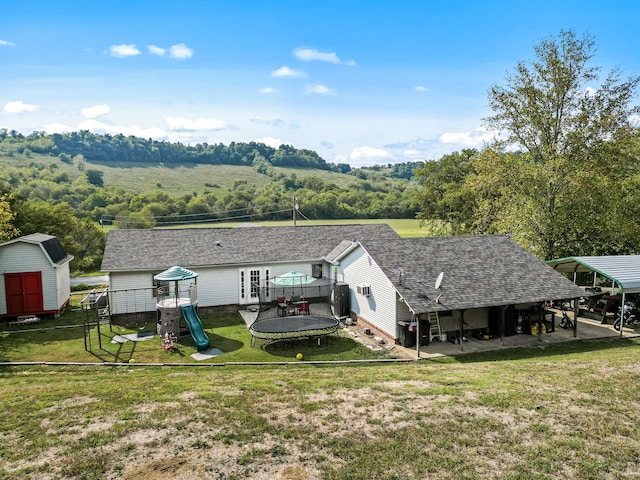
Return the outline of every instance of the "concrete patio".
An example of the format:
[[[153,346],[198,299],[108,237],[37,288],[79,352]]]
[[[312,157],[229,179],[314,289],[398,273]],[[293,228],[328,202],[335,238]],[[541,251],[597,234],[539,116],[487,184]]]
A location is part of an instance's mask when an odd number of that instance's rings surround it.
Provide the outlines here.
[[[518,347],[541,347],[578,340],[620,337],[620,332],[615,330],[611,324],[603,324],[596,320],[582,317],[578,317],[577,328],[575,334],[573,329],[562,329],[558,324],[562,314],[557,310],[553,310],[556,314],[556,320],[555,331],[538,335],[519,334],[511,336],[500,337],[487,340],[482,340],[468,336],[467,341],[460,344],[454,344],[450,342],[442,342],[434,341],[429,346],[420,346],[420,358],[430,358],[457,355],[466,353],[487,351]],[[637,337],[639,333],[635,329],[623,328],[623,338]],[[397,347],[416,358],[417,354],[416,348]],[[569,312],[569,317],[573,320],[573,315]]]

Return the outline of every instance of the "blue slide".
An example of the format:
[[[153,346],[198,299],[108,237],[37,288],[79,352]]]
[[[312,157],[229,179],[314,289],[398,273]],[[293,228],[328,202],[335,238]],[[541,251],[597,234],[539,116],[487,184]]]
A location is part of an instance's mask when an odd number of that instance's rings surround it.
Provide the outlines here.
[[[198,316],[193,305],[184,305],[186,306],[181,306],[182,312],[190,331],[191,335],[196,343],[197,349],[199,351],[207,350],[210,346],[210,341],[203,329],[201,321]]]

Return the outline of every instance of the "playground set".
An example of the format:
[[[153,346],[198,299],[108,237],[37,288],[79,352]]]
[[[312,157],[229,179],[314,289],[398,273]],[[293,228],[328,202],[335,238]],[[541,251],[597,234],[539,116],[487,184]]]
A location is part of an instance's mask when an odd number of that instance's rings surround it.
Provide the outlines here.
[[[142,305],[141,311],[130,314],[138,330],[138,334],[113,336],[115,341],[130,341],[147,340],[153,336],[153,332],[146,332],[149,319],[149,308],[144,301],[140,302],[137,297],[152,298],[155,292],[156,332],[161,341],[161,347],[165,350],[173,350],[183,334],[191,334],[199,353],[209,349],[211,344],[197,313],[197,278],[198,274],[178,266],[175,266],[153,277],[158,286],[153,289],[146,288],[140,289],[91,291],[79,304],[84,312],[83,323],[85,350],[92,351],[92,341],[91,330],[94,326],[97,332],[98,348],[102,350],[102,340],[101,327],[108,325],[111,332],[113,332],[114,318],[112,307],[119,301],[133,301],[133,305]],[[183,287],[185,281],[189,281],[187,289]],[[182,318],[186,324],[186,328],[182,329]]]

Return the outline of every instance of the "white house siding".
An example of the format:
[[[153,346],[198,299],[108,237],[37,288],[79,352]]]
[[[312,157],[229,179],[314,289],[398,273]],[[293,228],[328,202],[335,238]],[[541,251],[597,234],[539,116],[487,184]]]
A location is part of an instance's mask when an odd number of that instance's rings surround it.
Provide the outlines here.
[[[399,296],[396,296],[398,303],[396,310],[396,321],[409,321],[413,320],[413,314],[404,301],[401,301]]]
[[[18,242],[3,246],[0,250],[0,264],[2,267],[2,272],[0,272],[0,289],[1,293],[0,314],[7,314],[7,309],[4,277],[4,273],[41,272],[43,297],[43,308],[45,311],[52,310],[58,310],[62,304],[58,302],[56,275],[55,271],[40,245],[23,242]]]
[[[220,267],[222,268],[192,269],[199,275],[197,279],[198,291],[198,305],[205,307],[237,304],[239,295],[238,272],[238,268],[233,267]]]
[[[345,256],[340,263],[340,273],[350,286],[351,296],[351,310],[377,328],[394,338],[396,337],[396,311],[398,303],[395,289],[389,280],[379,267],[363,248],[359,247]],[[371,285],[369,297],[357,293],[357,284]]]
[[[464,312],[465,330],[488,328],[489,316],[489,308],[478,308],[476,309],[469,309]],[[458,311],[452,311],[450,315],[440,315],[440,323],[442,331],[448,331],[450,332],[459,330],[461,313]]]
[[[109,276],[109,285],[111,292],[109,300],[111,313],[115,315],[119,314],[139,312],[148,312],[156,310],[156,297],[153,296],[153,275],[160,272],[129,272],[125,273],[111,273]]]
[[[238,305],[240,297],[240,271],[262,270],[261,285],[265,290],[268,286],[269,297],[265,300],[274,300],[278,294],[278,287],[267,281],[266,276],[268,271],[269,280],[279,275],[292,271],[296,271],[303,274],[311,275],[311,263],[287,263],[287,264],[230,266],[205,268],[187,268],[199,274],[198,279],[198,288],[199,306],[215,306]]]
[[[70,298],[71,291],[70,284],[70,276],[69,263],[65,263],[64,265],[58,266],[55,268],[55,272],[57,289],[57,302],[58,308],[67,303]]]
[[[292,271],[308,275],[312,274],[311,262],[291,263],[271,265],[257,265],[210,267],[199,267],[183,266],[199,275],[196,280],[197,288],[198,306],[204,307],[234,305],[239,304],[239,270],[261,269],[265,276],[267,271],[270,278]],[[153,295],[153,276],[159,272],[111,272],[109,278],[109,286],[112,291],[110,302],[111,313],[118,314],[151,311],[156,311],[156,299]],[[179,282],[180,296],[187,297],[186,290],[191,282]],[[270,299],[274,299],[278,294],[278,287],[269,283]],[[169,284],[169,295],[174,296],[174,282]],[[329,266],[323,266],[323,277],[329,275]],[[263,279],[263,287],[267,280]]]

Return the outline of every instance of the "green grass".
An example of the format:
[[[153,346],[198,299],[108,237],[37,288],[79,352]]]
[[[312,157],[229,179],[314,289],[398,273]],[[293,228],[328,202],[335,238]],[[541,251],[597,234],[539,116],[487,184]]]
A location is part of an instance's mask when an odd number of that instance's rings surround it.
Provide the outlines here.
[[[77,164],[68,164],[60,161],[57,157],[32,153],[29,157],[19,154],[6,158],[0,150],[0,158],[7,166],[21,168],[33,163],[41,163],[47,166],[56,164],[61,172],[65,172],[73,179],[83,175],[86,170],[95,169],[103,172],[103,178],[105,186],[116,186],[130,192],[152,191],[159,189],[172,196],[177,196],[208,191],[218,194],[229,192],[235,181],[245,181],[250,185],[260,187],[274,181],[271,177],[259,173],[250,166],[226,165],[182,164],[176,166],[169,164],[161,165],[149,163],[135,162],[95,162],[85,158],[83,171],[79,170]],[[357,182],[355,176],[315,169],[279,168],[277,170],[288,176],[293,173],[300,179],[310,176],[318,176],[324,180],[342,186]],[[398,181],[390,178],[391,182]]]
[[[175,348],[165,352],[157,335],[151,340],[137,342],[111,343],[113,336],[137,333],[141,331],[155,332],[155,320],[131,319],[129,324],[108,326],[92,327],[85,337],[83,326],[86,317],[83,311],[68,310],[58,318],[44,319],[36,325],[10,327],[3,325],[4,331],[0,332],[0,362],[128,362],[132,359],[138,363],[196,363],[191,355],[198,351],[193,340],[189,335],[180,338]],[[295,357],[297,353],[302,353],[307,361],[370,359],[380,358],[381,353],[371,351],[344,334],[326,337],[320,347],[309,341],[290,342],[278,344],[251,346],[251,336],[244,322],[238,313],[221,313],[211,314],[201,313],[200,317],[205,331],[210,339],[211,345],[225,353],[202,363],[246,362],[299,362]],[[74,294],[72,301],[74,305],[83,294]]]
[[[318,366],[300,362],[287,366],[234,366],[218,368],[20,366],[0,368],[0,405],[6,414],[0,417],[0,477],[7,479],[40,478],[267,478],[347,480],[436,479],[636,479],[640,472],[640,403],[636,395],[640,374],[640,341],[617,339],[573,342],[541,349],[517,349],[406,364]]]
[[[433,232],[437,230],[440,226],[428,222],[421,227],[419,219],[347,219],[325,220],[306,220],[302,219],[297,221],[297,226],[312,225],[333,225],[356,224],[387,224],[398,233],[401,237],[417,237],[433,235]],[[234,228],[248,223],[246,222],[217,222],[213,223],[193,224],[188,228]],[[282,221],[269,221],[247,222],[257,226],[293,226],[292,220],[284,220]],[[180,226],[166,228],[185,228]]]

